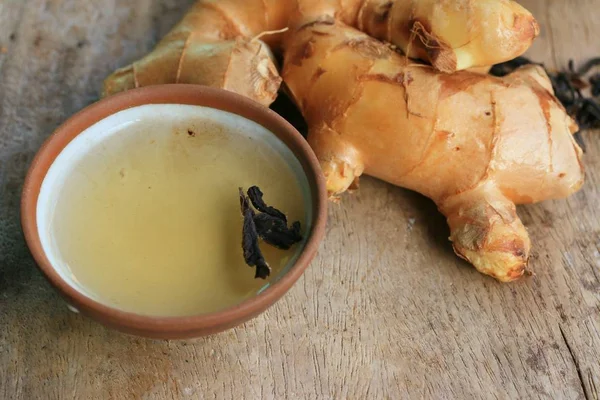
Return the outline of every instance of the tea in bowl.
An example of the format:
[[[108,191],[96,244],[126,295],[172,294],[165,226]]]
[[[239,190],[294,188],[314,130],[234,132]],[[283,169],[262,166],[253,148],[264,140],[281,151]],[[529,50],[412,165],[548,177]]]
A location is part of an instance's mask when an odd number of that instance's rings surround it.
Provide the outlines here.
[[[275,112],[237,95],[221,90],[191,85],[162,85],[132,90],[94,103],[61,125],[42,147],[33,162],[25,182],[22,200],[22,224],[28,246],[44,274],[74,308],[109,326],[130,333],[159,338],[188,338],[217,332],[244,322],[268,308],[292,286],[313,258],[324,233],[327,202],[324,181],[316,158],[300,134]]]

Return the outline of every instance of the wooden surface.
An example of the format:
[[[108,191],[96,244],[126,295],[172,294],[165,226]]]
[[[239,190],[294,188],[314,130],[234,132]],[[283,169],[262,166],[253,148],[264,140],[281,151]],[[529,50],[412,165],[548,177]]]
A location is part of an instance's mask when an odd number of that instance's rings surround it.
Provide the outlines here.
[[[445,222],[428,199],[372,179],[365,179],[359,193],[332,207],[327,237],[316,260],[291,292],[266,313],[239,328],[209,338],[183,342],[152,341],[120,335],[69,311],[36,269],[22,238],[18,219],[20,190],[27,166],[41,143],[62,120],[96,99],[103,79],[111,70],[143,55],[180,16],[191,0],[1,0],[0,5],[0,399],[201,398],[263,399],[496,398],[599,399],[600,387],[600,132],[588,132],[582,136],[586,144],[587,183],[582,191],[565,201],[554,201],[518,209],[535,245],[531,264],[537,275],[514,284],[501,284],[478,273],[452,254]],[[600,5],[597,0],[522,0],[538,17],[543,33],[529,54],[551,66],[565,66],[568,59],[582,60],[600,54]]]

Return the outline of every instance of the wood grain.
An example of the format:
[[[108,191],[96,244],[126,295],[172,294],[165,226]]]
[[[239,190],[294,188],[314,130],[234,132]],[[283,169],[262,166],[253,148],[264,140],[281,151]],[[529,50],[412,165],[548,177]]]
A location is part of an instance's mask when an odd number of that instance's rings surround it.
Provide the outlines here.
[[[239,328],[209,338],[182,342],[152,341],[120,335],[69,311],[36,269],[21,236],[19,224],[19,193],[28,164],[41,143],[63,119],[96,99],[103,79],[111,70],[143,55],[174,23],[192,1],[126,0],[5,0],[0,3],[0,399],[68,399],[295,398],[320,399],[439,398],[530,398],[599,399],[600,387],[600,132],[585,132],[587,181],[583,190],[567,200],[547,202],[518,209],[533,239],[535,252],[532,264],[537,276],[512,284],[501,284],[478,273],[452,254],[445,222],[428,199],[373,179],[365,179],[359,192],[332,206],[327,237],[315,262],[289,294],[267,312]],[[578,62],[600,54],[600,11],[597,0],[523,0],[541,22],[542,34],[529,55],[552,66],[564,67],[571,57]]]

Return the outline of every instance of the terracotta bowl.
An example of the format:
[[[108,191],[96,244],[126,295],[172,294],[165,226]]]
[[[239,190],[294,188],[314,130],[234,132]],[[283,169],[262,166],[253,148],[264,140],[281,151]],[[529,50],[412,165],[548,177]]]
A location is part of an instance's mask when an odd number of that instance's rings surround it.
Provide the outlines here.
[[[99,101],[76,114],[59,127],[46,141],[34,159],[25,181],[21,204],[22,226],[27,244],[42,272],[73,308],[105,325],[127,333],[156,338],[172,339],[197,337],[222,331],[240,324],[260,314],[286,293],[302,274],[314,257],[325,232],[327,199],[324,181],[317,159],[305,140],[291,125],[273,111],[239,95],[222,90],[194,85],[177,84],[152,86],[128,91]],[[180,104],[204,106],[233,113],[258,123],[280,139],[297,158],[308,181],[311,203],[312,225],[305,245],[295,262],[287,271],[263,291],[237,305],[218,312],[187,317],[157,317],[141,315],[120,310],[94,300],[66,281],[52,264],[43,249],[37,218],[37,203],[43,181],[51,166],[60,153],[75,137],[94,124],[122,110],[148,104]]]

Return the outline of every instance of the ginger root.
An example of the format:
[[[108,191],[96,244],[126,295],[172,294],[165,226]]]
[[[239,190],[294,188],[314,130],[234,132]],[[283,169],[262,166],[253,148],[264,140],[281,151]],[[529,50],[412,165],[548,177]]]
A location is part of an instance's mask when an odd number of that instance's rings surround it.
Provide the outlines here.
[[[244,95],[264,105],[270,105],[276,97],[281,81],[269,46],[276,50],[280,49],[283,35],[276,34],[261,36],[264,41],[255,39],[260,33],[285,29],[291,21],[331,17],[357,27],[377,38],[386,40],[398,46],[409,56],[426,60],[439,70],[446,72],[481,66],[487,66],[513,58],[523,53],[538,33],[538,27],[531,14],[511,0],[460,0],[440,2],[435,0],[394,1],[390,0],[199,0],[176,26],[162,39],[151,53],[130,65],[116,71],[106,79],[103,92],[104,97],[125,90],[148,85],[170,83],[190,83],[211,86],[228,90]]]
[[[354,186],[363,173],[418,192],[434,200],[447,219],[455,252],[482,272],[503,281],[515,280],[525,273],[531,245],[526,230],[517,215],[515,205],[569,196],[581,186],[584,178],[580,149],[571,136],[578,128],[555,97],[551,85],[542,67],[526,66],[501,79],[486,75],[488,66],[522,55],[540,31],[532,15],[512,0],[199,0],[182,20],[146,57],[110,75],[105,82],[105,95],[145,85],[180,82],[201,84],[238,92],[267,106],[275,99],[281,80],[270,49],[284,52],[283,82],[309,124],[309,141],[322,165],[331,199]],[[367,34],[395,45],[409,56],[403,56]],[[432,67],[410,61],[409,57],[429,61]],[[260,35],[288,27],[289,32]]]
[[[398,47],[409,57],[425,60],[438,70],[447,73],[478,67],[486,67],[512,59],[523,54],[539,34],[539,26],[531,13],[514,1],[510,0],[454,0],[450,1],[430,0],[298,0],[297,11],[293,18],[296,23],[331,17],[348,25],[353,26],[375,38],[388,42]]]
[[[281,34],[268,35],[262,36],[260,40],[253,38],[260,33],[285,26],[293,4],[289,1],[271,0],[199,0],[184,17],[158,44],[153,51],[138,61],[116,71],[105,80],[103,96],[107,96],[121,91],[148,85],[171,83],[189,83],[210,86],[232,91],[246,96],[264,105],[269,105],[275,100],[281,81],[273,56],[268,44],[276,45]]]
[[[465,71],[448,75],[436,71],[431,67],[413,63],[374,39],[339,22],[315,21],[291,31],[287,40],[282,77],[309,126],[308,139],[322,165],[330,195],[334,197],[343,192],[364,173],[418,192],[434,200],[450,225],[452,242],[456,253],[470,262],[480,271],[503,281],[511,281],[524,275],[530,251],[529,237],[515,210],[515,205],[568,196],[580,188],[584,180],[580,149],[571,135],[577,127],[553,94],[551,85],[543,69],[533,66],[525,67],[502,79]]]
[[[364,2],[357,19],[356,26],[373,37],[395,44],[410,57],[426,60],[438,70],[449,73],[474,67],[485,67],[512,59],[524,53],[539,33],[539,27],[531,13],[514,1],[506,0],[458,0],[450,1],[428,0],[369,0]]]

